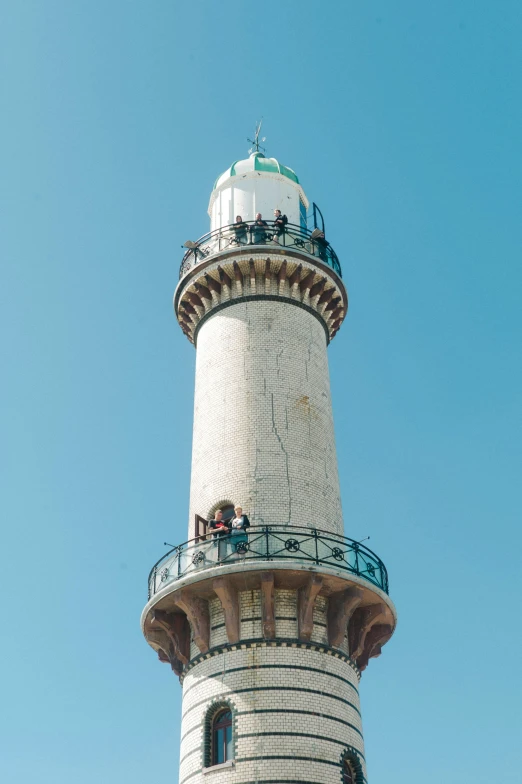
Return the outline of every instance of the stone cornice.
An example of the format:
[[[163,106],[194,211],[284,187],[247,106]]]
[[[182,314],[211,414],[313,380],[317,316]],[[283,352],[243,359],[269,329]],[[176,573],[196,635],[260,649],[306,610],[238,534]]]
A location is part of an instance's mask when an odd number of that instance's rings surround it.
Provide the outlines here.
[[[251,247],[247,254],[243,249],[229,250],[212,256],[210,260],[200,262],[181,279],[174,296],[174,308],[179,324],[190,341],[195,344],[198,330],[207,318],[225,307],[244,301],[280,299],[282,303],[292,304],[306,309],[323,324],[328,342],[335,336],[345,318],[348,307],[348,298],[343,282],[332,269],[314,257],[283,248],[269,249]]]
[[[249,574],[252,581],[251,587],[259,588],[263,573],[266,573],[268,563],[256,561],[245,561],[218,565],[212,568],[201,571],[192,572],[176,581],[167,584],[150,598],[142,612],[141,621],[142,630],[145,630],[145,625],[150,612],[158,605],[164,606],[176,603],[175,595],[183,588],[190,587],[196,590],[200,584],[204,593],[215,577],[227,575],[241,575],[240,579],[244,582]],[[270,570],[275,576],[277,587],[286,587],[288,575],[303,575],[299,587],[304,583],[308,574],[313,573],[322,574],[325,586],[330,586],[332,594],[354,585],[359,587],[370,597],[364,603],[384,602],[389,608],[391,621],[394,627],[397,619],[396,608],[389,596],[383,591],[363,578],[329,566],[311,567],[307,564],[295,562],[289,567],[288,561],[272,560],[270,564]]]
[[[344,574],[342,580],[331,580],[326,572],[288,570],[281,572],[272,566],[271,570],[252,573],[250,582],[245,581],[247,571],[221,572],[204,581],[193,583],[163,596],[156,595],[147,607],[142,618],[144,636],[157,652],[161,661],[169,661],[175,674],[181,675],[191,663],[187,661],[186,625],[174,615],[182,613],[190,624],[194,641],[200,652],[195,658],[198,662],[213,654],[208,602],[213,595],[219,598],[223,611],[228,645],[218,645],[219,649],[236,650],[256,644],[279,645],[330,650],[341,656],[347,655],[340,649],[347,634],[350,654],[347,658],[357,666],[357,671],[362,672],[368,664],[370,658],[379,657],[382,647],[392,635],[395,625],[393,606],[387,596],[373,586],[347,579]],[[274,605],[274,587],[281,587],[282,581],[284,586],[297,591],[297,636],[291,640],[276,635]],[[264,593],[261,603],[262,636],[242,640],[238,589],[257,589]],[[326,628],[328,644],[312,642],[314,606],[321,591],[329,599]],[[159,637],[159,632],[165,632],[165,638]],[[379,601],[379,593],[384,600]]]

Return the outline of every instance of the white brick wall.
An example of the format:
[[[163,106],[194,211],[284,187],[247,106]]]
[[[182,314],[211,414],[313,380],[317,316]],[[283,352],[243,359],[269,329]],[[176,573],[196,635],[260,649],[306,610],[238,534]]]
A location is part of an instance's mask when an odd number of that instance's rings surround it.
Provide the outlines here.
[[[314,625],[311,639],[312,641],[328,645],[327,622],[327,613],[328,601],[325,597],[319,596],[316,598],[313,615]]]
[[[297,594],[295,590],[276,589],[275,594],[275,605],[276,637],[286,639],[297,639],[298,632],[297,615]],[[242,591],[239,596],[240,600],[241,640],[263,639],[260,590]],[[213,598],[209,603],[211,637],[209,647],[214,648],[227,643],[224,614],[219,599]],[[311,641],[328,645],[327,622],[328,601],[325,597],[317,596],[314,610],[314,626]],[[197,656],[199,652],[195,644],[190,655]],[[347,639],[342,648],[348,654]]]
[[[340,757],[346,746],[353,746],[364,756],[357,676],[349,664],[324,653],[310,650],[276,647],[259,647],[221,653],[194,666],[185,677],[183,685],[183,705],[180,782],[223,784],[269,780],[274,781],[297,780],[319,782],[325,784],[340,784]],[[229,698],[236,712],[235,741],[236,766],[203,774],[203,723],[206,711],[213,700]]]
[[[241,592],[240,597],[241,639],[247,639],[262,638],[261,606],[261,602],[260,591],[249,591]]]
[[[210,647],[214,648],[220,645],[226,644],[227,640],[224,615],[220,601],[217,597],[209,601],[210,629]]]
[[[232,297],[260,293],[289,297],[307,305],[308,291],[301,295],[298,285],[264,279],[264,259],[256,259],[256,276],[252,281],[244,269],[242,281],[223,288],[220,297],[212,293],[212,306],[207,299],[194,324],[205,311],[208,315],[197,331],[196,382],[189,529],[189,539],[194,536],[194,514],[206,517],[224,498],[241,505],[254,525],[293,525],[322,528],[342,535],[343,527],[330,392],[326,337],[322,322],[304,307],[281,301],[240,301],[209,314],[209,310]],[[350,664],[325,652],[298,647],[297,591],[278,589],[275,594],[276,637],[293,641],[286,647],[263,642],[260,590],[245,590],[240,593],[241,640],[254,640],[253,647],[211,653],[227,642],[224,614],[217,598],[209,601],[211,655],[190,667],[184,676],[180,779],[181,784],[230,784],[296,781],[336,784],[341,782],[341,754],[351,746],[364,755],[357,674]],[[204,720],[211,703],[229,699],[234,711],[235,765],[204,773]],[[327,645],[327,599],[319,595],[315,603],[312,643]],[[325,305],[313,304],[326,319]],[[198,657],[197,647],[191,644],[191,657]]]
[[[209,317],[198,333],[189,531],[189,539],[194,536],[194,514],[206,516],[215,504],[225,497],[242,505],[252,523],[312,526],[342,533],[343,527],[331,404],[326,342],[324,329],[316,318],[304,309],[279,301],[242,301]]]
[[[282,638],[290,638],[297,639],[298,630],[297,625],[297,595],[296,591],[280,589],[275,591],[274,611],[276,619],[276,636]]]

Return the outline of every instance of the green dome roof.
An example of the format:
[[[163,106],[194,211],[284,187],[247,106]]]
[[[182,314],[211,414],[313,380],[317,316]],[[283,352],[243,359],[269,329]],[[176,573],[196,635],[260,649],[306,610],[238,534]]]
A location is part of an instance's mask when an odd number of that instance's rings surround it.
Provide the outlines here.
[[[214,185],[214,189],[231,177],[245,174],[252,171],[281,174],[299,185],[299,180],[295,172],[291,169],[281,164],[274,158],[268,158],[259,152],[253,152],[248,159],[236,161],[222,174],[217,179]]]

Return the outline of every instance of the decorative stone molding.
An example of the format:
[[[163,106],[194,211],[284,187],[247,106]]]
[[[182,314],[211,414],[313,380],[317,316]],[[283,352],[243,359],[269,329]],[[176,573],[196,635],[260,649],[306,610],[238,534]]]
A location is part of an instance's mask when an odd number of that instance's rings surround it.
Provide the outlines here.
[[[262,621],[263,635],[265,639],[274,639],[276,635],[275,615],[274,608],[275,601],[274,586],[274,574],[271,572],[263,572],[261,575],[261,601]]]
[[[203,769],[211,770],[215,768],[220,768],[225,766],[223,765],[212,766],[212,723],[218,712],[222,710],[230,710],[232,714],[232,730],[233,758],[237,757],[237,737],[238,733],[237,722],[237,709],[234,703],[228,697],[225,699],[219,697],[214,699],[210,702],[205,714],[203,722]]]
[[[380,656],[382,647],[391,637],[393,633],[393,628],[388,624],[376,624],[371,627],[366,636],[364,647],[362,654],[358,657],[357,662],[359,668],[361,672],[365,670],[368,664],[370,658],[376,658]]]
[[[176,596],[176,603],[186,614],[191,626],[195,642],[200,651],[204,653],[209,650],[210,638],[210,620],[209,615],[208,602],[193,595],[186,589],[178,592]]]
[[[207,767],[203,767],[201,772],[204,776],[210,773],[221,772],[223,769],[232,768],[235,766],[235,759],[231,759],[223,763],[218,764]]]
[[[363,653],[366,637],[372,626],[376,623],[379,618],[385,614],[385,607],[383,603],[379,603],[359,608],[353,613],[349,626],[349,648],[351,657],[356,661]]]
[[[365,669],[370,659],[380,656],[381,647],[390,639],[395,624],[393,609],[383,601],[377,601],[376,589],[369,585],[356,584],[332,577],[325,573],[272,570],[266,571],[216,574],[210,579],[189,585],[158,599],[158,606],[152,606],[144,617],[143,630],[150,645],[156,650],[161,661],[168,662],[179,677],[192,666],[195,651],[190,652],[190,632],[199,651],[195,658],[213,656],[216,650],[223,650],[224,638],[231,650],[244,647],[256,647],[254,643],[295,647],[308,646],[316,650],[338,651],[336,655],[346,654],[360,672]],[[247,625],[242,625],[240,593],[258,591],[254,604],[243,619]],[[220,621],[213,628],[213,640],[211,648],[209,602],[219,598]],[[276,610],[276,597],[279,591],[293,596],[293,610],[288,603],[282,612]],[[318,596],[322,597],[319,616],[316,605]],[[216,632],[220,625],[224,632]]]
[[[341,784],[343,784],[343,768],[345,761],[349,762],[355,775],[355,784],[366,784],[366,778],[364,774],[363,766],[361,760],[362,756],[358,750],[351,746],[347,746],[345,751],[341,754],[340,761],[340,776]]]
[[[207,514],[203,516],[207,520],[212,520],[215,514],[218,509],[223,509],[229,506],[234,507],[234,502],[230,499],[225,498],[213,504],[211,508],[207,512]]]
[[[360,588],[353,586],[339,593],[330,596],[328,610],[328,636],[329,644],[334,647],[339,647],[343,642],[351,616],[363,599],[363,592]]]
[[[240,638],[240,617],[238,593],[236,588],[229,578],[225,577],[219,577],[213,580],[213,588],[219,599],[224,612],[225,620],[225,626],[229,643],[237,643]]]
[[[310,640],[313,628],[313,611],[316,598],[322,587],[323,579],[320,575],[314,574],[310,576],[306,585],[299,589],[298,594],[298,635],[300,640],[306,641]]]
[[[303,683],[316,685],[316,675],[323,675],[334,683],[341,683],[352,691],[356,701],[359,696],[358,690],[350,678],[344,677],[337,672],[332,672],[327,665],[328,661],[322,660],[320,668],[308,665],[294,663],[296,658],[292,656],[289,663],[275,662],[275,656],[270,656],[270,662],[260,663],[261,656],[256,656],[256,663],[251,662],[251,657],[247,655],[246,662],[241,666],[235,666],[235,661],[230,668],[223,669],[223,662],[216,663],[214,670],[212,659],[219,657],[214,654],[210,657],[205,657],[202,661],[206,663],[205,672],[205,677],[214,681],[220,681],[222,686],[225,675],[233,675],[235,680],[254,673],[261,676],[267,670],[273,670],[275,674],[282,674],[290,671],[302,673]],[[189,686],[184,685],[183,696],[185,697],[194,690],[199,691],[201,683],[200,678],[196,677]],[[255,648],[266,652],[268,647],[273,653],[276,648],[287,650],[288,646],[259,645]],[[354,701],[340,699],[342,702],[353,710],[360,717],[361,713]],[[311,651],[310,647],[303,644],[292,646],[292,650],[300,655],[303,650]],[[240,648],[236,647],[236,651],[245,654],[246,648]],[[330,660],[336,659],[343,662],[342,658],[329,656]],[[335,686],[327,692],[338,693]],[[356,674],[355,669],[351,667],[352,671]],[[324,651],[320,651],[321,656]]]
[[[266,249],[250,248],[248,255],[243,251],[231,251],[220,253],[217,261],[214,255],[211,261],[200,263],[180,281],[174,297],[174,307],[180,326],[190,341],[196,343],[198,329],[210,314],[229,306],[240,300],[252,301],[259,299],[278,300],[305,308],[320,320],[324,327],[328,343],[334,337],[347,313],[348,301],[345,287],[340,278],[327,266],[307,256],[277,247],[266,258]]]
[[[151,621],[153,626],[156,625],[160,627],[168,637],[172,645],[173,650],[177,659],[184,664],[188,664],[190,653],[190,631],[186,616],[178,613],[169,613],[159,610],[154,610]]]
[[[147,637],[149,644],[157,651],[160,662],[165,663],[169,663],[173,672],[180,678],[183,672],[183,664],[176,656],[172,642],[167,633],[163,629],[149,630]]]
[[[210,659],[223,653],[244,649],[267,648],[265,647],[280,648],[292,648],[317,651],[321,652],[338,659],[348,664],[353,669],[360,681],[361,674],[359,669],[354,661],[348,655],[337,649],[330,648],[329,646],[310,642],[300,642],[293,639],[280,639],[272,641],[268,641],[256,639],[244,639],[238,644],[231,644],[221,645],[214,648],[207,652],[194,657],[184,669],[180,679],[181,686],[187,673],[203,661]]]

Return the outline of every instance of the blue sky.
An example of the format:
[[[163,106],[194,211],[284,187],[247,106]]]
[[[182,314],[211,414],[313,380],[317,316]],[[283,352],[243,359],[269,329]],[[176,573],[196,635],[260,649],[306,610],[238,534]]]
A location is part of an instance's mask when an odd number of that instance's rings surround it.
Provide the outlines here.
[[[520,782],[520,633],[521,283],[520,179],[522,6],[514,0],[496,4],[479,0],[272,3],[63,0],[0,2],[0,216],[1,476],[3,644],[0,778],[8,784],[177,781],[180,693],[176,679],[143,642],[139,627],[148,570],[164,550],[162,542],[186,539],[195,353],[175,323],[171,303],[184,240],[206,233],[208,196],[215,177],[246,151],[255,120],[264,115],[268,152],[297,171],[308,195],[324,211],[329,239],[340,257],[350,297],[350,314],[329,352],[346,531],[355,538],[365,537],[387,565],[400,620],[395,638],[363,676],[361,697],[371,784]]]

